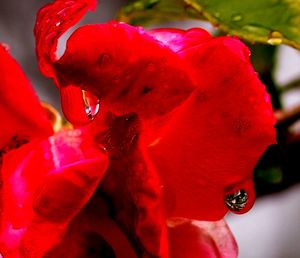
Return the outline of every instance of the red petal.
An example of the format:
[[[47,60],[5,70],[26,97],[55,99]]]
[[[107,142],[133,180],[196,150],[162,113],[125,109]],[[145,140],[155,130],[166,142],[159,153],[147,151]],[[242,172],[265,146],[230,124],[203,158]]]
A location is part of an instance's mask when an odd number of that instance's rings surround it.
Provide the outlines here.
[[[70,220],[76,215],[92,195],[104,173],[107,166],[107,158],[101,149],[82,136],[81,131],[66,131],[49,138],[48,140],[35,145],[31,143],[17,150],[13,151],[4,156],[2,171],[3,175],[3,208],[2,229],[0,239],[0,246],[2,251],[7,249],[10,244],[6,241],[10,241],[7,235],[12,235],[10,228],[22,230],[28,228],[25,233],[24,250],[30,254],[29,257],[34,257],[35,252],[40,254],[48,250],[61,236]],[[52,236],[47,242],[39,243],[42,239],[41,236],[46,232]],[[38,243],[39,248],[34,247],[34,243]]]
[[[185,30],[169,28],[168,29],[164,28],[160,28],[158,29],[151,30],[146,32],[156,39],[163,43],[170,48],[175,52],[183,51],[184,50],[188,48],[194,47],[198,47],[201,44],[207,41],[211,40],[211,35],[206,31],[202,29],[198,28],[193,28],[185,31]]]
[[[188,100],[184,103],[161,133],[161,137],[148,148],[168,194],[168,201],[174,204],[174,215],[202,220],[214,220],[222,218],[227,210],[223,199],[230,189],[237,190],[243,188],[252,177],[252,171],[258,159],[269,144],[275,143],[274,119],[270,102],[264,87],[257,77],[249,61],[248,50],[239,40],[227,37],[219,37],[197,47],[189,48],[180,53],[185,61],[190,64],[190,72],[199,87]],[[247,211],[253,204],[254,196],[251,196],[247,206],[243,211]],[[251,189],[248,194],[252,195],[254,191]]]
[[[170,251],[170,258],[197,258],[201,257],[210,258],[237,258],[237,245],[231,232],[227,225],[224,221],[211,222],[197,221],[193,221],[181,219],[171,219],[168,223],[168,228]]]
[[[55,78],[55,73],[52,68],[53,62],[57,60],[56,53],[57,46],[59,37],[68,29],[79,21],[82,17],[89,9],[94,10],[96,6],[96,0],[81,0],[73,1],[57,0],[52,3],[46,5],[38,12],[37,17],[36,24],[34,29],[34,33],[36,38],[36,50],[40,69],[43,74],[50,77]]]
[[[109,125],[109,131],[104,134],[104,139],[99,139],[106,147],[110,156],[110,166],[100,185],[100,188],[111,202],[113,211],[112,216],[126,233],[140,252],[140,255],[144,257],[159,257],[163,258],[168,257],[168,251],[167,236],[165,226],[165,219],[163,215],[163,209],[161,201],[161,194],[160,183],[156,172],[142,147],[139,141],[139,121],[136,115],[132,114],[115,118]]]
[[[93,196],[89,203],[84,208],[72,221],[69,226],[68,229],[61,242],[49,252],[46,256],[50,258],[55,258],[59,257],[72,258],[97,257],[135,258],[137,257],[128,240],[123,234],[116,224],[108,217],[107,208],[103,200],[98,196]]]
[[[52,134],[52,130],[50,122],[48,119],[46,114],[42,108],[37,97],[28,80],[17,63],[9,54],[5,48],[0,43],[0,113],[1,121],[0,144],[0,150],[5,146],[9,145],[14,136],[27,140],[40,137],[44,137]]]
[[[103,105],[107,106],[114,113],[118,115],[126,113],[135,112],[142,116],[147,118],[155,116],[159,116],[171,111],[189,95],[194,87],[191,82],[185,70],[185,66],[181,63],[179,57],[172,51],[148,35],[140,29],[121,23],[112,22],[107,24],[84,26],[75,31],[68,41],[66,51],[62,58],[55,65],[56,71],[59,78],[61,87],[70,84],[91,92],[100,98]]]
[[[72,86],[68,85],[70,86],[64,87],[60,90],[62,109],[65,116],[67,120],[73,122],[71,123],[77,126],[87,124],[91,121],[87,114],[85,107],[85,103],[83,98],[83,94],[81,89],[77,87]]]
[[[55,54],[58,38],[64,31],[77,22],[88,9],[91,1],[63,1],[57,0],[53,4],[47,5],[39,11],[35,32],[37,43],[37,52],[41,70],[45,75],[53,78],[60,88],[70,85],[79,87],[96,95],[113,113],[120,114],[136,112],[145,117],[151,117],[164,114],[172,110],[191,93],[193,86],[186,73],[185,68],[173,51],[147,34],[140,28],[136,28],[122,23],[112,22],[107,24],[84,26],[75,31],[68,41],[66,52],[58,62]],[[63,105],[65,110],[66,105],[63,98]],[[70,118],[74,117],[68,113]]]

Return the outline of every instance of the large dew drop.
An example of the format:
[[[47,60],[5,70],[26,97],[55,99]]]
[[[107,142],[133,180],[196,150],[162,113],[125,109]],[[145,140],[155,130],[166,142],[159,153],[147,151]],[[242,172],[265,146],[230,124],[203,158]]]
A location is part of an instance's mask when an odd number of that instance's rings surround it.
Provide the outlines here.
[[[229,209],[230,210],[234,212],[239,212],[243,210],[245,208],[248,201],[248,196],[247,192],[243,189],[241,189],[236,192],[232,194],[227,195],[225,198],[225,202],[226,204]]]
[[[250,179],[245,181],[241,182],[232,189],[228,189],[226,190],[224,200],[225,204],[230,211],[237,214],[242,214],[250,210],[252,207],[254,203],[255,199],[255,193],[253,183],[254,182]]]
[[[84,125],[90,123],[95,117],[99,112],[100,105],[100,101],[98,97],[91,93],[87,91],[82,90],[78,87],[72,86],[65,86],[60,89],[61,101],[62,110],[67,120],[71,123],[76,126]]]
[[[96,96],[94,95],[90,92],[83,90],[82,91],[82,95],[85,107],[85,111],[87,115],[90,120],[93,120],[98,113],[100,108],[100,99]]]

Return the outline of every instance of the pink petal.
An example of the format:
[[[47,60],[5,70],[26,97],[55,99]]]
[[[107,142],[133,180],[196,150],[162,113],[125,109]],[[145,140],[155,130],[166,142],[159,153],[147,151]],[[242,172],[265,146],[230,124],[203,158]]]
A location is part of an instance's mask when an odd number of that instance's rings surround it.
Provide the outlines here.
[[[83,136],[81,130],[74,130],[72,131],[66,131],[48,138],[48,140],[38,143],[33,143],[26,145],[19,149],[11,152],[4,156],[2,171],[3,177],[3,210],[1,223],[0,250],[7,253],[12,252],[13,248],[10,244],[12,240],[7,236],[10,235],[12,239],[16,239],[14,248],[19,248],[20,235],[13,237],[14,232],[10,229],[21,230],[21,237],[24,233],[23,240],[23,251],[28,253],[29,257],[40,257],[59,240],[71,219],[76,215],[89,199],[93,193],[107,168],[108,162],[107,158],[101,147],[97,146],[86,137]],[[42,235],[49,239],[47,241],[43,241]]]
[[[197,47],[201,44],[212,39],[211,35],[206,31],[204,29],[198,28],[193,28],[185,31],[185,30],[170,28],[158,28],[160,29],[156,29],[147,31],[147,33],[170,48],[175,52],[183,51],[184,50],[193,47]]]
[[[214,222],[194,221],[179,218],[177,219],[170,219],[168,222],[168,228],[170,252],[170,258],[197,258],[201,257],[210,258],[236,258],[238,250],[236,242],[231,232],[224,220]]]

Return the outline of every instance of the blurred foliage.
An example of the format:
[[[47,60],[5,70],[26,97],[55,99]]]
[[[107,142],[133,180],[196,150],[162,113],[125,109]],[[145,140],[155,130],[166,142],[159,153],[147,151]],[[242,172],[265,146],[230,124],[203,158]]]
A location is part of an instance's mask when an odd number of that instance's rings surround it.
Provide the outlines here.
[[[118,18],[129,23],[136,25],[143,25],[164,20],[185,19],[191,18],[194,19],[206,19],[225,32],[232,35],[236,35],[250,42],[268,43],[272,45],[277,45],[283,43],[294,47],[300,49],[300,9],[299,0],[261,0],[257,1],[249,0],[229,0],[225,1],[217,0],[137,0],[122,9],[119,14]]]
[[[275,66],[276,57],[277,51],[277,47],[275,46],[259,44],[247,44],[251,51],[251,61],[253,65],[255,70],[258,74],[260,79],[266,86],[267,90],[270,94],[272,103],[274,109],[278,109],[281,108],[280,97],[278,87],[274,80],[274,74],[273,74]]]
[[[179,0],[166,1],[158,0],[143,0],[141,1],[134,1],[130,3],[121,10],[117,15],[117,19],[130,24],[135,25],[145,25],[167,21],[172,20],[183,20],[189,17],[193,19],[198,19],[202,16],[195,10],[185,3],[185,1]]]

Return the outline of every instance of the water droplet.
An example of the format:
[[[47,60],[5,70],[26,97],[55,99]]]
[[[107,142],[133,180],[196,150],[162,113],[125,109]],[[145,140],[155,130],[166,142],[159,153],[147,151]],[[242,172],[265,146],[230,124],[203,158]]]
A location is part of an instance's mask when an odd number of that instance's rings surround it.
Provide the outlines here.
[[[220,17],[220,14],[221,13],[218,12],[214,13],[214,15],[217,19],[218,18]]]
[[[76,86],[69,85],[69,86],[60,87],[60,91],[62,110],[67,120],[74,125],[78,126],[87,124],[91,122],[95,117],[99,111],[100,103],[99,98],[91,93],[86,91],[82,91],[80,87]]]
[[[117,28],[119,24],[117,21],[111,21],[110,24],[111,24],[113,28]]]
[[[145,32],[144,28],[140,26],[138,26],[137,29],[140,34],[144,34]]]
[[[245,208],[248,201],[248,196],[247,192],[243,189],[241,189],[236,192],[225,196],[225,203],[229,209],[230,210],[233,212],[237,212],[238,213],[242,211]]]
[[[254,25],[246,25],[242,27],[242,30],[246,33],[254,34],[263,35],[267,35],[269,31],[265,28]]]
[[[98,60],[98,64],[101,66],[106,66],[112,62],[112,56],[108,53],[102,53],[99,58]]]
[[[0,43],[0,44],[4,49],[4,50],[8,52],[9,50],[10,52],[10,48],[9,45],[4,43]]]
[[[244,17],[240,14],[235,14],[233,15],[232,15],[231,19],[233,22],[237,22],[242,20],[243,18]]]
[[[280,32],[276,31],[273,31],[269,33],[268,40],[267,42],[272,45],[278,45],[282,43],[283,42],[283,38],[284,38],[282,34]]]
[[[100,99],[96,96],[88,91],[82,90],[82,95],[84,103],[85,109],[85,111],[87,115],[90,120],[93,120],[98,113],[100,108]]]

